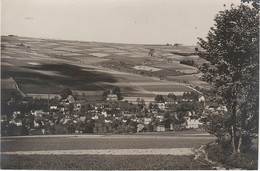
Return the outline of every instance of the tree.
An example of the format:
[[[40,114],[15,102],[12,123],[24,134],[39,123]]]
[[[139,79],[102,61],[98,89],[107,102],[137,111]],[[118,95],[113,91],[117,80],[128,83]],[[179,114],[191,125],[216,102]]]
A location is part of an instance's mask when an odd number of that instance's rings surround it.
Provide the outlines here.
[[[141,106],[144,107],[145,107],[145,100],[142,98],[140,101]]]
[[[167,120],[170,116],[170,112],[169,111],[165,111],[164,114],[164,118],[167,118]]]
[[[106,100],[108,95],[110,94],[110,91],[108,90],[106,90],[102,93],[101,98],[102,100]]]
[[[252,6],[257,9],[259,9],[260,5],[260,4],[259,0],[242,0],[240,1],[248,3],[252,2]]]
[[[112,94],[113,94],[117,95],[118,100],[122,100],[121,91],[122,90],[118,87],[116,87],[112,90]]]
[[[168,98],[171,98],[175,100],[177,99],[176,95],[173,93],[169,93],[168,96]]]
[[[137,104],[140,105],[140,99],[139,96],[136,100]]]
[[[150,57],[154,56],[155,50],[156,49],[150,49],[148,55],[148,56],[152,56]]]
[[[158,103],[158,102],[163,103],[164,101],[164,99],[162,95],[157,95],[154,100]]]
[[[215,18],[215,27],[211,28],[205,40],[199,38],[199,44],[205,51],[199,52],[199,56],[209,62],[200,67],[200,69],[204,74],[203,79],[212,84],[214,93],[218,95],[218,99],[227,107],[230,116],[231,126],[228,130],[231,135],[231,142],[234,153],[239,153],[248,144],[244,144],[251,133],[258,130],[258,112],[259,86],[258,87],[259,78],[259,16],[257,8],[255,8],[242,4],[237,7],[232,6],[230,10],[221,11]]]
[[[66,88],[62,90],[60,96],[61,94],[62,99],[66,99],[69,95],[72,95],[72,90],[71,92],[70,88]]]

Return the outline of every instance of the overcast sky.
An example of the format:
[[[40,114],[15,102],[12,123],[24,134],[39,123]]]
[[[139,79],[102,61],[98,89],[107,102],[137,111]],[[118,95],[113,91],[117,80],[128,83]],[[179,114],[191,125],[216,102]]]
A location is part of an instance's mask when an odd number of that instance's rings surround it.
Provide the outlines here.
[[[11,34],[20,36],[48,38],[72,40],[78,40],[102,42],[107,42],[149,44],[153,44],[180,43],[188,45],[195,45],[198,37],[204,38],[207,34],[210,28],[214,23],[213,19],[219,11],[229,8],[231,3],[235,4],[239,4],[241,0],[1,0],[1,35],[7,35]],[[226,7],[222,6],[226,3]]]

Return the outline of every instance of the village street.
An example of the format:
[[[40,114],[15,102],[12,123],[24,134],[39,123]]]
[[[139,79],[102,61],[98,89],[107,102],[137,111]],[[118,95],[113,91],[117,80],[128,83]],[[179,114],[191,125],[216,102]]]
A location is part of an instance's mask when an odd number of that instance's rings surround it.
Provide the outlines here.
[[[209,169],[210,167],[203,163],[193,160],[195,154],[194,149],[206,144],[215,140],[215,137],[201,130],[186,130],[188,131],[170,132],[157,132],[130,134],[120,135],[122,134],[98,135],[91,134],[81,135],[54,135],[32,136],[8,137],[2,137],[1,142],[1,157],[2,169],[183,169],[191,167],[194,169]]]

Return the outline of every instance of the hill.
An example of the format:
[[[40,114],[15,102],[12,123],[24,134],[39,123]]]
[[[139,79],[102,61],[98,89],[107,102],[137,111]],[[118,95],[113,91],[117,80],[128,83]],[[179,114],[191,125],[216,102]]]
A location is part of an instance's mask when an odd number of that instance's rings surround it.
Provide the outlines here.
[[[194,47],[185,46],[181,47],[157,45],[139,45],[127,44],[105,43],[56,40],[9,36],[2,36],[1,45],[1,62],[2,72],[1,76],[2,92],[10,93],[11,90],[20,91],[28,95],[41,94],[59,94],[62,89],[68,87],[77,92],[84,93],[87,95],[99,95],[105,90],[110,89],[116,86],[120,87],[125,100],[135,101],[137,97],[141,97],[148,101],[153,100],[156,94],[167,95],[170,91],[178,95],[186,91],[194,91],[186,85],[179,83],[188,83],[204,87],[209,85],[199,80],[200,75],[195,67],[186,65],[180,63],[181,60],[193,60],[197,63],[204,62],[194,54]],[[9,83],[12,77],[13,82]],[[186,54],[181,56],[182,52]]]

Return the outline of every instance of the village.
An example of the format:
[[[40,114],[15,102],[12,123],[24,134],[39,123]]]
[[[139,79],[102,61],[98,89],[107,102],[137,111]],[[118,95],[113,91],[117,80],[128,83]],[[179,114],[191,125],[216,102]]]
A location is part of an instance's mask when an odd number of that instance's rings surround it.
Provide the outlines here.
[[[178,131],[189,129],[193,129],[202,128],[207,122],[208,115],[218,115],[223,114],[227,111],[225,107],[212,103],[206,101],[204,96],[194,91],[188,92],[184,92],[182,96],[177,96],[170,92],[168,96],[156,95],[153,102],[146,103],[142,98],[138,97],[135,102],[124,101],[121,95],[119,86],[111,90],[104,91],[101,96],[95,97],[89,97],[83,94],[81,95],[72,92],[69,88],[62,90],[61,94],[52,98],[19,97],[13,93],[10,99],[6,104],[9,108],[9,115],[2,115],[1,122],[1,132],[2,136],[9,135],[33,135],[56,134],[75,134],[92,133],[96,134],[113,133],[128,133],[151,132]]]

